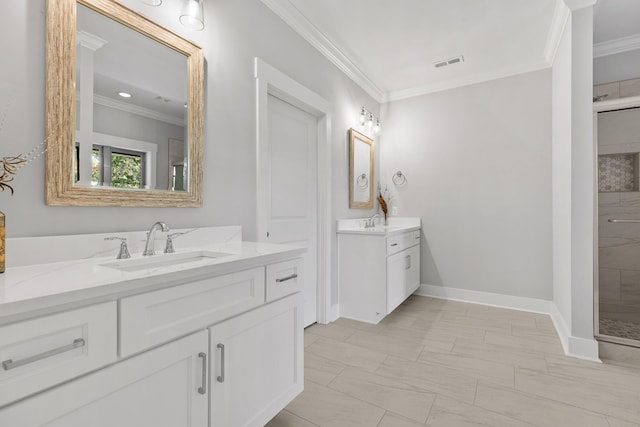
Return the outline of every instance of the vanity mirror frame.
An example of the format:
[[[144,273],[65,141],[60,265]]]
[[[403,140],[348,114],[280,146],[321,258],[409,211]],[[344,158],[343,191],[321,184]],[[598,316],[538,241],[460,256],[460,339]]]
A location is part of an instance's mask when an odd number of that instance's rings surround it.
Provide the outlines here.
[[[354,209],[373,209],[373,195],[374,173],[374,140],[351,128],[349,131],[350,151],[349,184],[349,208]],[[364,172],[364,178],[360,179],[360,177],[356,176],[355,167],[355,163],[356,143],[363,143],[369,145],[369,173],[368,177]],[[366,180],[366,184],[369,188],[369,197],[367,201],[355,201],[356,187],[361,180]]]
[[[201,47],[152,21],[139,13],[113,0],[47,0],[46,33],[46,204],[55,206],[202,207],[203,147],[203,101],[204,79],[204,55]],[[77,4],[85,6],[138,32],[186,56],[187,62],[188,108],[187,117],[188,171],[188,191],[176,191],[153,189],[124,189],[109,187],[95,187],[74,185],[72,164],[75,147],[76,109],[76,34]]]

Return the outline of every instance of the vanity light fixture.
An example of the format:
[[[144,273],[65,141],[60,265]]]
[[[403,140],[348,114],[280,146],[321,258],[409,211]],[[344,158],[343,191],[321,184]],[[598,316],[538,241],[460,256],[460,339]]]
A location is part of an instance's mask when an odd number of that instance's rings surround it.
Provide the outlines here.
[[[199,31],[203,30],[204,26],[203,9],[203,0],[183,0],[183,4],[181,14],[179,19],[182,25],[190,29]]]
[[[139,0],[143,3],[147,5],[154,6],[159,6],[162,4],[162,0]]]
[[[369,111],[362,105],[360,113],[360,125],[363,126],[367,125],[369,129],[373,129],[374,133],[379,133],[380,129],[380,122],[379,117],[376,117],[375,126],[374,123],[374,117],[373,113]]]
[[[132,96],[131,94],[123,91],[124,92],[119,92],[118,95],[124,98],[131,98]]]

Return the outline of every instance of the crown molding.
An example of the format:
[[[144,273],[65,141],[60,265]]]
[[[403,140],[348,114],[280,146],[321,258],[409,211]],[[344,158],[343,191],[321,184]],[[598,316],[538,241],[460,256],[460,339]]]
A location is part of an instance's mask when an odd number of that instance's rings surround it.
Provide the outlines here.
[[[382,101],[383,103],[395,101],[447,90],[448,90],[512,76],[541,70],[551,68],[545,59],[541,61],[532,63],[527,65],[499,70],[482,74],[476,74],[472,76],[449,80],[434,84],[420,86],[403,90],[389,92]]]
[[[100,105],[116,109],[148,118],[179,126],[185,126],[185,122],[177,117],[162,113],[149,109],[124,102],[100,95],[94,94],[94,103]]]
[[[599,43],[594,45],[594,52],[593,54],[594,58],[602,57],[634,50],[640,49],[640,34],[635,34],[630,36]]]
[[[552,21],[551,26],[547,35],[547,39],[544,51],[544,55],[545,59],[550,66],[553,64],[558,49],[568,21],[570,16],[570,10],[562,0],[557,0]]]
[[[260,0],[264,4],[301,36],[321,53],[331,62],[378,102],[381,102],[384,96],[384,92],[368,77],[335,45],[323,34],[296,8],[287,0]]]

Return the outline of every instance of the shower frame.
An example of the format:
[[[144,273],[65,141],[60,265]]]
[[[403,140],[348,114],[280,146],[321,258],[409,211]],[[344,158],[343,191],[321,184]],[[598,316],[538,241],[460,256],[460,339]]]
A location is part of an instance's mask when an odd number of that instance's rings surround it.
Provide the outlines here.
[[[640,96],[634,96],[603,101],[593,102],[593,126],[594,176],[593,188],[594,194],[594,293],[594,300],[593,304],[594,308],[594,335],[596,340],[606,342],[636,347],[640,347],[640,340],[636,340],[613,336],[600,334],[599,289],[599,238],[598,185],[598,113],[640,107]]]

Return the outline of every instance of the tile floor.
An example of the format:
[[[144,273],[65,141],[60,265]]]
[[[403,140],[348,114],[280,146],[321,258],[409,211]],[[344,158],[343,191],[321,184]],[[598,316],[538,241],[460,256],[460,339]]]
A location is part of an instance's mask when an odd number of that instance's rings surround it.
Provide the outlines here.
[[[465,303],[412,296],[377,326],[343,319],[328,325],[313,325],[305,330],[305,391],[270,422],[267,427],[355,426],[400,427],[423,426],[548,426],[613,427],[640,426],[640,367],[614,362],[600,364],[566,357],[549,316]]]

